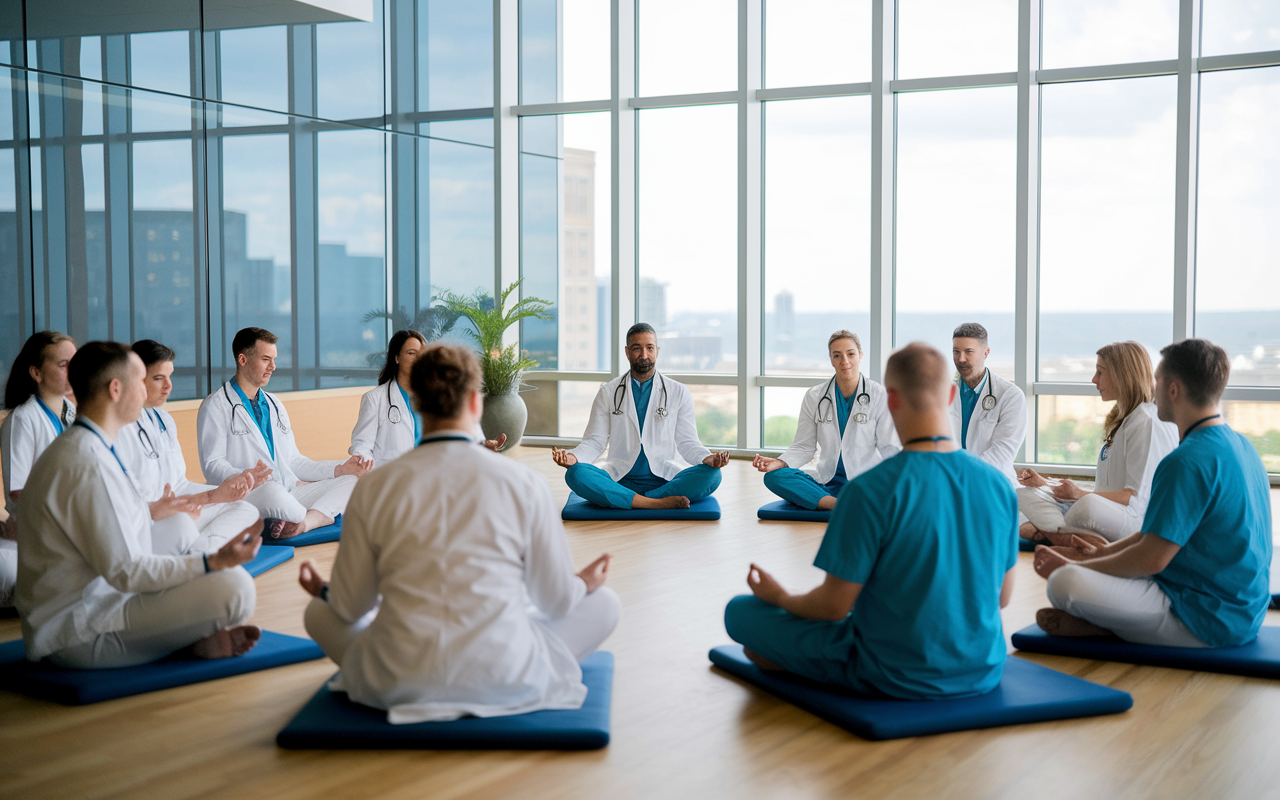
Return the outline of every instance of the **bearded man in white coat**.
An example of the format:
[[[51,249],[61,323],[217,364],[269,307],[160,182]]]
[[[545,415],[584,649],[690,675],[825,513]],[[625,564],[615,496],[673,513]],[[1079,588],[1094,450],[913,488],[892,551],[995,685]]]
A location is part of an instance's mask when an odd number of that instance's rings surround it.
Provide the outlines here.
[[[977,323],[964,323],[953,331],[953,360],[959,376],[957,383],[958,390],[950,406],[953,434],[961,447],[1006,475],[1015,489],[1018,485],[1013,463],[1026,437],[1027,421],[1026,401],[1022,392],[1012,383],[992,373],[985,365],[990,352],[986,328]]]
[[[611,557],[605,554],[575,576],[565,534],[545,479],[531,469],[487,450],[471,437],[482,410],[480,364],[467,348],[433,343],[421,351],[410,375],[425,434],[415,449],[367,475],[352,494],[330,582],[323,581],[309,561],[301,564],[300,583],[314,597],[304,614],[307,632],[341,668],[339,686],[353,701],[387,711],[390,723],[511,715],[546,709],[579,709],[586,695],[578,662],[592,653],[615,628],[620,612],[618,597],[604,585]]]
[[[146,396],[143,362],[125,344],[92,341],[78,351],[68,367],[70,385],[80,401],[76,423],[54,441],[37,460],[19,500],[17,598],[27,659],[75,668],[125,667],[151,662],[188,647],[196,657],[219,658],[243,654],[260,638],[260,629],[245,624],[253,612],[256,595],[253,580],[240,565],[254,558],[261,543],[254,525],[212,554],[162,555],[153,552],[149,509],[114,447],[123,428],[139,418]]]
[[[246,498],[269,520],[269,534],[274,538],[289,538],[332,523],[344,510],[357,478],[370,470],[374,462],[356,455],[346,460],[315,461],[299,453],[284,405],[265,389],[276,367],[278,337],[262,328],[250,327],[238,331],[231,344],[237,366],[235,376],[208,396],[201,405],[197,418],[198,451],[205,479],[214,485],[261,463],[272,469],[271,481],[253,489]]]

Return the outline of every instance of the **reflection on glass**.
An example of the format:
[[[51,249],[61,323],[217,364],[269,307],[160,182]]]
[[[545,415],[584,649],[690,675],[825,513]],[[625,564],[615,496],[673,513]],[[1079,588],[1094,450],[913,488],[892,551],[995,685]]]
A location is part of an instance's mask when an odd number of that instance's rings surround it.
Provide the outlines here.
[[[1176,77],[1163,77],[1053,85],[1042,88],[1042,175],[1041,184],[1039,381],[1086,381],[1092,376],[1096,349],[1109,342],[1136,339],[1154,353],[1169,342],[1172,329],[1172,283]]]
[[[638,265],[637,320],[647,322],[658,329],[662,368],[674,372],[736,372],[737,357],[737,232],[736,107],[728,105],[646,110],[638,113]]]
[[[176,131],[185,136],[190,137],[197,105],[194,101],[165,95],[135,90],[124,90],[125,96],[119,91],[108,88],[109,103],[126,103],[130,120],[130,127],[133,132],[165,132]]]
[[[991,352],[987,366],[1000,376],[1013,379],[1016,182],[1016,90],[1012,87],[904,94],[898,96],[897,241],[897,345],[923,340],[950,355],[953,329],[962,322],[978,322],[988,330]]]
[[[869,323],[870,293],[870,101],[866,96],[770,102],[765,107],[764,221],[765,371],[771,373],[830,373],[825,344],[831,332],[848,328],[865,338]]]
[[[797,429],[799,412],[807,389],[786,387],[768,387],[763,390],[763,412],[764,416],[763,447],[787,449],[793,441]]]
[[[342,120],[380,117],[384,112],[384,74],[383,3],[370,3],[370,19],[315,25],[317,115],[326,119]]]
[[[1117,64],[1172,59],[1177,58],[1178,40],[1179,0],[1042,0],[1042,37],[1041,60],[1043,68],[1057,68]]]
[[[1280,4],[1270,0],[1205,0],[1202,11],[1201,34],[1201,55],[1212,55],[1257,52],[1280,49]]]
[[[289,111],[287,48],[287,28],[282,25],[222,31],[218,33],[220,80],[220,99],[227,102],[280,111]]]
[[[1225,419],[1232,428],[1247,437],[1258,451],[1268,472],[1273,473],[1280,473],[1280,403],[1225,401],[1222,406]]]
[[[736,386],[706,385],[688,384],[694,406],[699,440],[705,445],[713,448],[736,447],[738,438],[738,391]]]
[[[732,0],[646,0],[638,5],[638,49],[639,95],[656,96],[704,92],[731,91],[737,88],[737,26],[738,4]]]
[[[193,94],[191,85],[192,41],[199,41],[198,37],[192,37],[188,30],[150,33],[134,33],[129,38],[129,50],[130,84],[137,87],[189,96]]]
[[[0,285],[12,288],[8,291],[0,292],[0,364],[11,364],[27,335],[25,307],[29,295],[27,274],[30,267],[20,242],[20,235],[28,229],[17,213],[16,158],[20,152],[13,141],[13,103],[15,91],[20,92],[23,84],[12,79],[15,72],[3,69],[0,73],[0,146]]]
[[[1095,465],[1103,442],[1103,422],[1113,403],[1103,401],[1097,396],[1054,396],[1037,396],[1037,462],[1044,463]]]
[[[770,87],[792,87],[869,81],[871,77],[871,0],[790,0],[765,4],[764,38],[765,42],[765,86]]]
[[[897,78],[918,78],[1006,72],[1017,70],[1017,0],[971,0],[961,3],[950,0],[899,0],[897,5],[898,25],[898,47]]]
[[[420,110],[436,110],[485,107],[493,105],[493,4],[485,2],[457,2],[453,0],[418,0],[418,102]]]
[[[1275,189],[1280,180],[1280,154],[1275,135],[1280,128],[1280,68],[1207,73],[1202,77],[1199,152],[1199,178],[1195,333],[1224,346],[1232,360],[1231,383],[1239,385],[1280,386],[1280,235],[1274,222],[1280,218],[1280,200]]]

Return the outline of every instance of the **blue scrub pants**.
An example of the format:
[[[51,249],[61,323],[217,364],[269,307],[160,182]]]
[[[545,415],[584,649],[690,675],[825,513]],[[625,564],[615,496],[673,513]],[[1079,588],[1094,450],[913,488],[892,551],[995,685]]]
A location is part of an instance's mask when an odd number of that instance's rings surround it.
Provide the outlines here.
[[[856,652],[853,628],[847,621],[825,621],[804,619],[750,595],[740,595],[729,601],[725,611],[725,628],[733,640],[798,675],[829,684],[855,689],[850,677],[856,661]]]
[[[615,482],[606,471],[594,465],[580,462],[569,467],[566,472],[566,482],[572,491],[596,506],[619,509],[630,509],[633,497],[638,493],[653,499],[684,495],[692,503],[711,495],[721,483],[721,470],[700,463],[681,471],[670,482],[651,474],[643,477],[627,475]]]
[[[811,510],[816,510],[822,498],[828,496],[837,497],[840,490],[848,481],[838,473],[825,485],[819,483],[807,473],[802,470],[788,467],[764,473],[764,485],[773,493],[797,506]]]

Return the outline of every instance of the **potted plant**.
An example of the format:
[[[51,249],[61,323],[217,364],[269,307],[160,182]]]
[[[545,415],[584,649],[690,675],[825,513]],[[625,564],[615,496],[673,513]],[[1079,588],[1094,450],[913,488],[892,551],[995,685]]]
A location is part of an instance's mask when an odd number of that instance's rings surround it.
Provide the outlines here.
[[[525,318],[549,320],[551,303],[535,297],[521,298],[507,309],[508,301],[523,281],[516,281],[503,290],[498,303],[487,292],[479,291],[467,297],[447,293],[442,298],[444,307],[470,321],[472,330],[466,331],[479,345],[482,374],[482,391],[486,398],[481,423],[486,439],[494,439],[506,433],[507,439],[503,449],[517,445],[524,432],[529,412],[519,394],[523,372],[537,366],[539,362],[531,358],[514,343],[503,347],[503,336],[508,328]]]

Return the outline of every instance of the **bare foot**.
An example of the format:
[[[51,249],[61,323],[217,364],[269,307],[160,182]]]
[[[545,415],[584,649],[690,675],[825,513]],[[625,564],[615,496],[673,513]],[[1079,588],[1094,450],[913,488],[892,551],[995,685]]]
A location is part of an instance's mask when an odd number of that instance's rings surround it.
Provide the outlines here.
[[[1029,539],[1033,539],[1038,530],[1033,523],[1028,522],[1022,524],[1019,529],[1019,533],[1022,538]]]
[[[282,520],[275,522],[271,529],[270,534],[272,539],[290,538],[305,532],[303,528],[305,523],[293,523]]]
[[[631,508],[636,509],[686,509],[690,507],[690,500],[684,496],[673,496],[662,498],[650,498],[637,493],[633,498]]]
[[[255,646],[261,635],[261,629],[251,625],[245,625],[220,631],[190,646],[192,653],[196,658],[207,659],[218,659],[243,655]]]
[[[763,670],[768,671],[786,671],[784,667],[747,648],[744,647],[744,655],[751,661]]]
[[[1062,610],[1051,608],[1037,610],[1036,621],[1040,628],[1052,636],[1072,637],[1093,636],[1112,636],[1112,632],[1080,618],[1075,617]]]
[[[818,510],[831,510],[835,507],[837,499],[836,497],[828,495],[820,499],[818,505]]]

